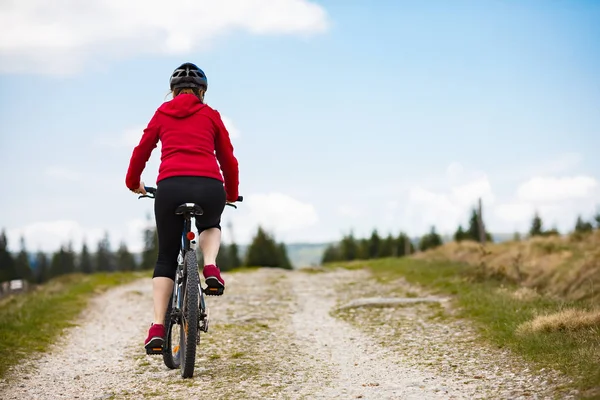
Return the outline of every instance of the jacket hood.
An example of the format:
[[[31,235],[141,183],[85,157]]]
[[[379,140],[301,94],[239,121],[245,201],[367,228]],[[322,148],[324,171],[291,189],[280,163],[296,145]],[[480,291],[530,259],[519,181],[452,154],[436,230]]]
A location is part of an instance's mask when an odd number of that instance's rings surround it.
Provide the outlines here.
[[[202,104],[196,96],[192,94],[180,94],[173,99],[162,104],[158,109],[159,112],[177,118],[184,118],[189,116],[206,107],[206,104]]]

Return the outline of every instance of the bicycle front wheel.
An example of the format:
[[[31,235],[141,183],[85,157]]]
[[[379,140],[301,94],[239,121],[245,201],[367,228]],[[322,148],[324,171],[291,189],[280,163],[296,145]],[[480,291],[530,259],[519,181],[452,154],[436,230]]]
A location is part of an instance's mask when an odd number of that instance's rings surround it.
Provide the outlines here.
[[[193,250],[188,250],[184,257],[185,269],[185,286],[183,291],[184,295],[180,340],[181,340],[180,353],[183,357],[181,361],[181,374],[183,378],[189,378],[193,376],[195,361],[198,332],[199,310],[199,286],[200,282],[199,273],[196,255]]]

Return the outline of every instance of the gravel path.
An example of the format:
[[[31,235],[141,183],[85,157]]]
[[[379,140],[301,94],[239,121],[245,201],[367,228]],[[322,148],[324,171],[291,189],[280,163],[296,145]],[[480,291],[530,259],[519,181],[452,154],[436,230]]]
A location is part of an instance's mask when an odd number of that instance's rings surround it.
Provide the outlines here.
[[[375,287],[367,272],[361,270],[314,273],[265,269],[225,275],[228,287],[226,294],[221,298],[208,297],[211,321],[209,333],[202,335],[194,379],[181,379],[178,371],[166,369],[161,356],[146,356],[142,346],[151,316],[151,280],[144,279],[111,290],[95,298],[81,318],[77,327],[68,329],[47,354],[24,363],[12,372],[10,379],[0,383],[0,399],[138,399],[151,397],[173,399],[392,399],[551,398],[558,379],[553,374],[535,375],[513,355],[488,348],[480,344],[466,321],[437,320],[430,318],[445,307],[423,304],[415,304],[377,309],[349,309],[337,312],[336,307],[358,297],[403,293],[410,288],[401,282]]]
[[[466,387],[460,381],[448,393],[438,389],[444,384],[443,377],[399,365],[394,354],[374,341],[358,329],[343,321],[330,316],[330,312],[335,305],[336,293],[332,284],[336,277],[319,274],[296,274],[292,277],[294,291],[298,299],[299,309],[293,316],[294,328],[299,341],[314,357],[313,362],[326,363],[332,380],[330,385],[324,387],[316,393],[314,398],[331,399],[348,399],[352,398],[375,399],[406,399],[469,398],[461,395]],[[341,278],[356,277],[356,273],[345,273]]]

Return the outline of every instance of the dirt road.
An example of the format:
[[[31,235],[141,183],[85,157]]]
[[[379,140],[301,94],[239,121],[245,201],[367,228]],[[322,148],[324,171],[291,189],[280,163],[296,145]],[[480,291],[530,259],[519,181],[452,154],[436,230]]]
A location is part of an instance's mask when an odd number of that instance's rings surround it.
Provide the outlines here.
[[[357,298],[378,295],[402,296],[419,290],[399,281],[378,287],[365,270],[344,270],[316,273],[263,269],[254,271],[226,275],[227,291],[223,298],[208,297],[211,321],[209,332],[201,337],[194,379],[181,379],[178,371],[166,369],[160,356],[146,356],[143,349],[143,342],[151,317],[151,280],[145,279],[106,292],[93,300],[76,327],[67,330],[48,354],[24,363],[0,384],[0,399],[131,399],[154,398],[179,399],[464,399],[483,398],[538,399],[553,398],[552,394],[563,378],[550,371],[535,375],[517,356],[483,345],[468,322],[443,316],[452,312],[441,298],[439,303],[410,303],[402,306],[337,310],[340,305]]]

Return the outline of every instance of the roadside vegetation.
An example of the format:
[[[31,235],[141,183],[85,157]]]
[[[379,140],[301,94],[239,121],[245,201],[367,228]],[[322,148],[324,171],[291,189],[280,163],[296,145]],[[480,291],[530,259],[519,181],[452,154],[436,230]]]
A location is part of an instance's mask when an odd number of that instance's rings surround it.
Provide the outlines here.
[[[572,233],[564,236],[553,235],[545,236],[535,236],[527,240],[517,240],[483,246],[473,241],[452,242],[426,252],[415,254],[413,258],[431,261],[450,261],[472,265],[478,274],[505,280],[548,296],[558,299],[575,300],[592,304],[600,304],[600,229],[592,231]]]
[[[383,283],[402,277],[409,282],[420,286],[435,294],[451,294],[456,306],[456,314],[447,318],[466,317],[472,319],[485,339],[502,348],[509,348],[541,368],[551,368],[562,372],[573,379],[575,387],[581,392],[583,398],[600,398],[600,305],[598,294],[600,287],[600,231],[564,236],[536,237],[526,241],[518,241],[482,246],[473,242],[450,243],[429,251],[402,258],[389,258],[328,264],[328,267],[367,268]]]
[[[390,234],[383,239],[375,229],[369,238],[355,238],[351,232],[328,248],[322,260],[326,267],[368,268],[382,284],[401,278],[434,293],[452,295],[456,310],[452,317],[467,317],[474,320],[483,337],[498,346],[511,349],[539,367],[556,369],[571,377],[584,398],[600,398],[600,211],[589,220],[578,216],[572,231],[562,235],[554,228],[546,229],[539,214],[534,214],[526,239],[517,233],[509,240],[499,243],[494,243],[481,218],[481,209],[473,208],[466,229],[459,225],[452,238],[443,239],[432,226],[429,233],[418,239],[410,239],[402,232],[396,237]]]
[[[115,273],[77,274],[65,275],[52,279],[43,285],[38,286],[28,292],[10,295],[0,300],[0,353],[4,355],[0,360],[0,377],[5,377],[10,367],[19,363],[25,356],[46,351],[51,344],[59,337],[63,329],[74,325],[74,320],[84,309],[89,299],[93,295],[101,293],[111,287],[148,275],[141,272],[113,272]]]

